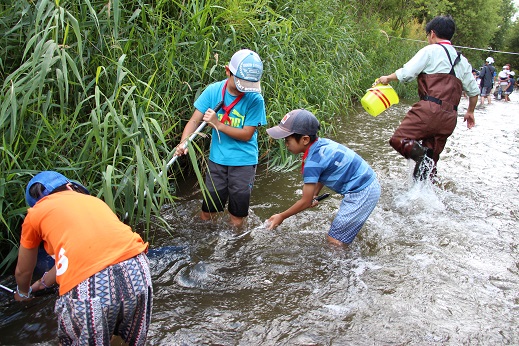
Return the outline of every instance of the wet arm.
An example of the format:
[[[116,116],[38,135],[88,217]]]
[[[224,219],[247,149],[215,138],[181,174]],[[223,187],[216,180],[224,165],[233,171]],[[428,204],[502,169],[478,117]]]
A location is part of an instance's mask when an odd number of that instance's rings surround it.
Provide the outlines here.
[[[275,228],[280,224],[287,218],[296,214],[312,206],[314,195],[315,190],[316,192],[316,184],[304,184],[303,189],[303,193],[302,197],[289,208],[283,212],[272,216],[269,219],[270,224],[269,229],[271,230]]]
[[[56,284],[56,266],[53,266],[49,271],[45,273],[42,277],[31,286],[34,293],[35,292],[36,292],[52,286]]]
[[[471,96],[469,99],[469,103],[467,111],[464,117],[464,122],[467,122],[467,128],[471,129],[471,128],[475,126],[475,122],[474,111],[478,101],[478,95],[474,95],[476,96]]]
[[[32,274],[36,265],[37,260],[38,248],[29,249],[24,247],[20,245],[18,256],[18,260],[17,265],[15,271],[15,277],[19,292],[26,295],[28,294],[32,277]],[[16,300],[24,300],[16,292],[15,297]]]

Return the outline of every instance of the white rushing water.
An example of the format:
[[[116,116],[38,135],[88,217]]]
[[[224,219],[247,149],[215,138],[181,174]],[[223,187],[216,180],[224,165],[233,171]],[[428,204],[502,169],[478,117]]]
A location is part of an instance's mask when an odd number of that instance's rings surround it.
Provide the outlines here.
[[[461,116],[438,165],[439,185],[413,185],[410,179],[413,164],[407,163],[386,143],[409,106],[402,104],[375,118],[361,112],[340,122],[335,139],[346,144],[363,156],[376,170],[382,185],[382,198],[371,217],[350,248],[346,250],[330,247],[325,243],[324,236],[340,202],[340,196],[335,195],[320,205],[288,219],[273,233],[260,228],[264,219],[290,206],[301,193],[301,181],[298,170],[288,173],[260,172],[253,196],[250,236],[236,241],[229,241],[233,235],[223,224],[210,227],[206,224],[191,223],[193,231],[178,230],[192,246],[203,250],[193,252],[200,257],[175,276],[178,287],[163,287],[174,301],[167,306],[177,313],[160,308],[164,318],[155,320],[151,333],[152,343],[184,345],[211,344],[234,345],[352,345],[519,344],[519,302],[518,215],[519,103],[515,101],[508,104],[497,102],[476,110],[476,127],[468,131]],[[198,202],[190,201],[188,209],[196,211]],[[468,102],[464,98],[460,107],[462,111]],[[167,294],[159,295],[159,300],[166,298]]]
[[[330,247],[324,239],[342,197],[334,194],[318,206],[288,219],[274,232],[266,231],[262,224],[268,217],[290,206],[301,194],[301,178],[298,170],[286,173],[267,171],[261,166],[253,193],[249,225],[251,233],[237,240],[223,218],[215,223],[200,222],[196,216],[200,206],[200,197],[190,185],[176,205],[164,212],[173,229],[172,234],[159,230],[155,235],[155,246],[180,246],[167,254],[154,254],[151,260],[155,292],[152,322],[148,345],[519,345],[519,193],[517,184],[519,171],[519,100],[519,95],[512,94],[512,103],[495,102],[476,111],[476,127],[467,131],[462,117],[458,117],[458,125],[438,163],[439,185],[413,185],[409,179],[413,165],[394,152],[387,142],[409,105],[397,105],[375,118],[363,112],[339,120],[335,139],[354,149],[370,163],[376,171],[382,186],[382,199],[349,249]],[[15,314],[12,309],[3,310],[0,344],[56,344],[56,327],[52,299]],[[464,98],[460,107],[462,112],[468,101]]]

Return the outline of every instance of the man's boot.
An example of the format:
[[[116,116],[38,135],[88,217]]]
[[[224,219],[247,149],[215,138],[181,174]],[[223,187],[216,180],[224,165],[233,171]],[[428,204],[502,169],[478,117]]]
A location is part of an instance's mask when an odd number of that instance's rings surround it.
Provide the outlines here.
[[[425,180],[428,178],[434,167],[434,162],[432,158],[433,154],[433,150],[430,148],[422,146],[419,142],[415,141],[410,152],[408,156],[416,162],[413,174],[414,180]]]

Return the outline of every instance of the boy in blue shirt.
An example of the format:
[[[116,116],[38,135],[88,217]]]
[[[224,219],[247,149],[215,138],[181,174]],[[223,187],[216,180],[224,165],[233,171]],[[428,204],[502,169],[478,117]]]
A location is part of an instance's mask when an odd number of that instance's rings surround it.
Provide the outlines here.
[[[247,49],[242,49],[233,55],[229,64],[225,68],[227,79],[209,85],[194,103],[195,110],[191,118],[184,128],[181,144],[177,147],[176,155],[183,155],[187,153],[187,148],[183,149],[182,144],[196,129],[203,120],[213,127],[209,158],[208,172],[204,183],[209,190],[210,198],[205,198],[202,205],[201,219],[210,220],[215,213],[223,211],[228,200],[231,225],[241,227],[248,213],[250,198],[255,176],[258,157],[257,126],[267,125],[264,99],[261,94],[260,79],[263,72],[263,64],[257,53]],[[224,101],[220,112],[216,113],[213,109],[220,101]]]
[[[342,245],[351,243],[375,207],[380,197],[381,189],[375,173],[369,165],[357,153],[343,145],[329,139],[317,137],[319,123],[316,117],[309,111],[302,109],[298,109],[287,113],[278,126],[267,129],[267,133],[274,139],[284,139],[288,150],[294,154],[303,153],[302,163],[303,185],[303,196],[289,208],[283,212],[272,216],[268,220],[270,224],[269,229],[274,229],[287,218],[317,204],[315,198],[324,186],[344,196],[342,203],[327,236],[328,241],[333,244]]]

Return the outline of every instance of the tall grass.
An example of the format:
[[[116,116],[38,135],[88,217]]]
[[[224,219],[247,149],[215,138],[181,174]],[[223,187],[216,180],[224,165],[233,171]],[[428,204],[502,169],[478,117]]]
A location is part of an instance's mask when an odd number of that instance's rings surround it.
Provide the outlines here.
[[[344,2],[337,0],[284,1],[186,0],[127,1],[113,0],[58,1],[42,0],[37,1],[12,0],[0,5],[0,75],[3,81],[0,97],[1,170],[0,179],[0,268],[8,268],[15,260],[20,228],[26,209],[24,194],[25,185],[35,173],[47,169],[57,170],[86,185],[92,193],[107,202],[123,221],[144,230],[146,240],[152,225],[169,226],[159,217],[163,204],[174,203],[176,180],[180,173],[195,174],[201,179],[207,141],[200,140],[195,144],[199,151],[170,168],[165,166],[180,138],[184,124],[193,112],[193,102],[209,83],[225,78],[224,67],[234,52],[242,48],[254,49],[263,58],[265,69],[262,81],[269,125],[274,125],[291,109],[303,107],[310,109],[319,117],[325,129],[332,129],[334,121],[345,121],[348,109],[383,67],[387,74],[396,68],[380,56],[378,61],[386,64],[373,74],[371,59],[378,57],[376,49],[385,49],[378,33],[368,34],[359,27],[359,19],[352,15],[354,8],[344,8]],[[287,170],[298,164],[278,142],[271,141],[261,128],[260,135],[261,161]],[[365,49],[374,42],[380,45],[371,51]]]

